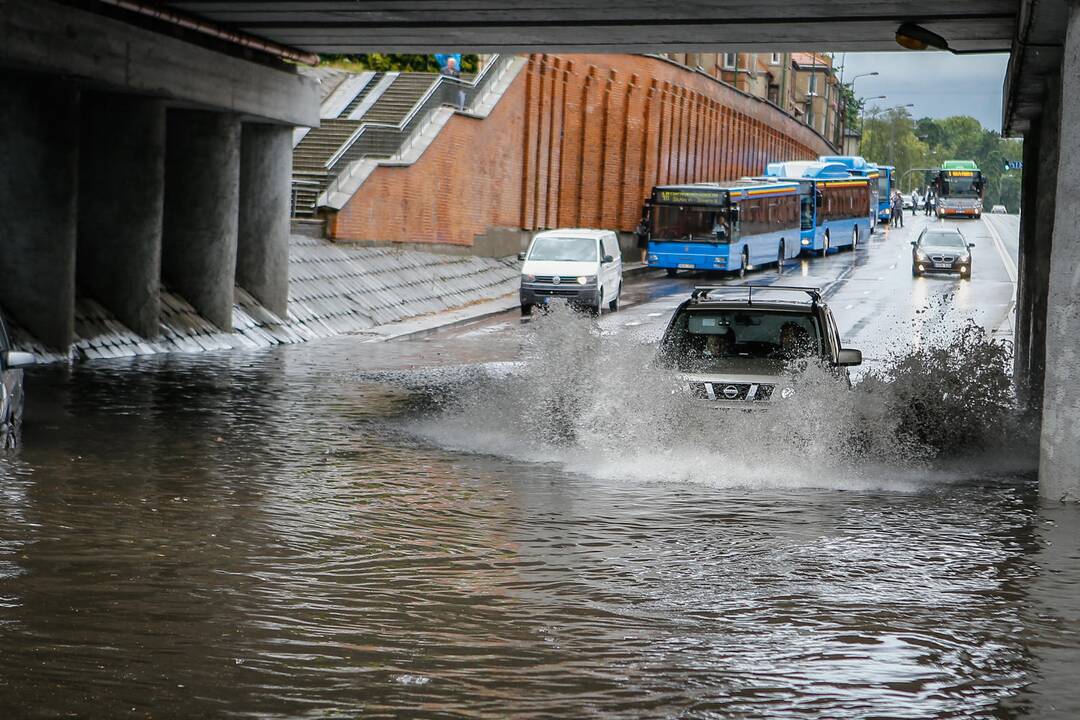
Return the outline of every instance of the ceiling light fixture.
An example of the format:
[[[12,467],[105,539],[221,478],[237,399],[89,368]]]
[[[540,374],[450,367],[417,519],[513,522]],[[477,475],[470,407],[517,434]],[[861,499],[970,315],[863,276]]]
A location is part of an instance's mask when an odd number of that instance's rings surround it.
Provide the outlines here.
[[[897,29],[895,35],[896,42],[903,47],[912,50],[924,50],[931,47],[942,50],[950,50],[948,43],[943,37],[914,23],[903,23]]]

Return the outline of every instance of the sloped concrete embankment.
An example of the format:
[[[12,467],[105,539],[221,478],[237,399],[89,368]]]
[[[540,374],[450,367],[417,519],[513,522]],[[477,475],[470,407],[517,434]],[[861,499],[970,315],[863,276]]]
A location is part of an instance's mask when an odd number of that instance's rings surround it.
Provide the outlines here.
[[[183,298],[163,287],[161,337],[149,341],[128,329],[99,304],[88,298],[79,298],[76,310],[76,340],[71,360],[129,357],[172,352],[188,353],[234,349],[253,349],[357,333],[373,340],[392,337],[420,324],[401,321],[432,315],[431,327],[440,324],[437,314],[457,310],[447,315],[448,322],[469,316],[462,308],[484,305],[498,307],[498,300],[509,306],[518,286],[518,271],[513,260],[399,250],[385,247],[354,247],[335,245],[320,239],[294,234],[290,240],[290,298],[285,319],[267,310],[242,289],[237,287],[233,318],[235,332],[224,332],[199,315]],[[16,329],[16,343],[50,361],[64,361],[70,358],[50,352]]]

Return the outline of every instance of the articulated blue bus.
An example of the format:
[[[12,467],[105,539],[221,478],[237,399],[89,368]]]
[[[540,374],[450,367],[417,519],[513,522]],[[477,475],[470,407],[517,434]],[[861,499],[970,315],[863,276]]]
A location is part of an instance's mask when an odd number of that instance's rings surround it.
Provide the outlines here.
[[[879,166],[869,163],[862,156],[819,156],[819,162],[839,163],[847,167],[849,173],[855,177],[864,177],[870,179],[870,197],[868,201],[867,212],[870,219],[871,232],[876,228],[880,215],[883,202],[888,203],[888,196],[883,200],[880,191],[883,172]]]
[[[651,223],[647,258],[649,267],[665,268],[671,276],[681,269],[696,270],[733,271],[741,276],[757,265],[782,262],[800,253],[800,212],[798,183],[789,181],[761,180],[742,180],[728,183],[703,183],[654,187],[651,201]]]
[[[867,210],[870,200],[871,179],[862,177],[853,177],[846,166],[840,163],[818,162],[782,162],[768,164],[765,175],[772,180],[796,180],[800,183],[801,249],[806,252],[814,252],[824,256],[833,248],[840,249],[846,247],[854,250],[861,241],[868,239],[871,232],[871,223]]]

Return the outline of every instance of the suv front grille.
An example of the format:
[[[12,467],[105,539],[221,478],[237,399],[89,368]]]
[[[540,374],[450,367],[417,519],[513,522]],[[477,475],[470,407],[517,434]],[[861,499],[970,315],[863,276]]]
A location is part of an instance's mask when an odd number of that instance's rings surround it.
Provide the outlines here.
[[[774,388],[773,385],[751,383],[689,382],[690,390],[694,397],[701,399],[733,401],[766,401],[770,399]]]

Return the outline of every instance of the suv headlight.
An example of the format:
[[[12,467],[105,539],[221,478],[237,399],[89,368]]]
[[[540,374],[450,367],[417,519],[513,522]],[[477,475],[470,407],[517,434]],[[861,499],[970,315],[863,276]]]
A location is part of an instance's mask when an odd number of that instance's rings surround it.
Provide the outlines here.
[[[578,284],[583,285],[589,284],[595,281],[595,276],[578,276],[577,279]]]

